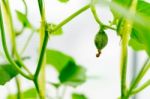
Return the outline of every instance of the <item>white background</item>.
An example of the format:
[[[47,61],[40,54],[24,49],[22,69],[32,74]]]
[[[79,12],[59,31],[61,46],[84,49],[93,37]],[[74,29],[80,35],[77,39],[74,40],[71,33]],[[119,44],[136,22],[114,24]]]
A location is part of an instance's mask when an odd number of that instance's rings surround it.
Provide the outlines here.
[[[49,40],[48,48],[58,49],[59,50],[74,57],[77,62],[78,63],[86,67],[87,69],[88,76],[93,77],[88,79],[86,83],[80,87],[76,89],[69,88],[66,94],[64,99],[71,99],[69,95],[70,91],[77,91],[85,94],[91,99],[116,99],[120,94],[120,79],[119,75],[120,75],[119,67],[120,61],[119,63],[120,57],[120,39],[115,32],[110,30],[106,31],[109,38],[109,42],[106,48],[103,50],[100,58],[95,58],[96,49],[94,45],[94,37],[97,32],[99,28],[92,15],[89,9],[87,11],[77,17],[63,27],[64,33],[62,36],[56,37],[51,37],[50,42]],[[46,12],[46,17],[48,22],[57,23],[61,22],[61,21],[84,5],[89,2],[85,0],[70,0],[70,2],[66,4],[62,4],[55,0],[45,0]],[[26,63],[31,70],[34,71],[38,57],[37,51],[38,45],[38,35],[36,34],[33,38],[29,46],[24,55],[31,55],[32,57],[31,61],[26,61]],[[35,27],[39,27],[40,23],[40,16],[39,16],[37,0],[26,0],[28,5],[29,13],[29,20],[33,23]],[[108,24],[108,20],[109,21],[113,19],[112,15],[108,7],[99,5],[97,8],[100,19],[105,23]],[[9,0],[13,12],[14,22],[16,28],[21,28],[20,24],[17,20],[14,11],[17,10],[23,11],[24,7],[21,2],[21,0]],[[3,86],[0,86],[0,99],[5,99],[9,91],[10,92],[16,92],[14,80],[12,80]],[[48,81],[57,81],[56,77],[57,73],[51,68],[47,68],[47,77]],[[24,42],[29,34],[29,30],[26,30],[22,37],[17,38],[18,44],[17,44],[19,51],[23,46]],[[149,99],[150,95],[149,93],[150,91],[148,87],[147,89],[142,92],[138,95],[140,99]],[[22,88],[23,90],[27,89],[31,86],[33,86],[32,82],[26,80],[22,78]],[[140,52],[139,57],[139,69],[142,64],[146,56],[144,52]],[[132,67],[131,63],[132,59],[132,50],[133,49],[129,48],[129,62],[128,67]],[[130,80],[132,72],[131,73],[131,68],[128,68],[128,80]],[[50,86],[47,86],[49,93],[53,95],[54,91],[51,90]],[[149,73],[144,79],[144,81],[150,77]],[[0,50],[2,50],[2,46],[0,46]]]

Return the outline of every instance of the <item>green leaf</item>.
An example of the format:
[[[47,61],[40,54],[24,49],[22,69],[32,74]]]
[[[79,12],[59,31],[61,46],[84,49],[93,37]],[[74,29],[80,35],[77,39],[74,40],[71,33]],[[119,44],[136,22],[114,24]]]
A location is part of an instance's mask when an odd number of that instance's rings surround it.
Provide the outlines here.
[[[149,45],[150,39],[150,32],[149,28],[148,30],[149,26],[148,27],[144,27],[139,24],[135,24],[135,27],[139,33],[139,34],[141,41],[143,41],[144,46],[145,44],[145,49],[149,56],[150,56],[150,43]],[[143,1],[140,0],[138,3],[137,9],[137,13],[141,15],[144,19],[145,20],[149,20],[150,18],[150,3]]]
[[[37,93],[35,88],[31,88],[27,90],[23,92],[22,93],[22,99],[37,99]],[[7,97],[7,99],[17,99],[17,93],[15,94],[9,94]]]
[[[137,8],[137,12],[140,14],[144,15],[145,16],[149,16],[150,18],[150,3],[140,0],[138,2]]]
[[[145,50],[145,46],[142,40],[141,36],[142,36],[137,30],[133,28],[132,30],[131,37],[129,41],[129,46],[130,46],[136,51]]]
[[[57,0],[63,3],[65,3],[69,1],[70,0]]]
[[[24,92],[23,93],[24,99],[31,98],[35,99],[36,96],[37,98],[37,92],[35,88],[30,88],[32,89],[29,89]]]
[[[131,0],[112,0],[112,2],[117,3],[117,4],[122,6],[126,8],[128,8],[131,3]]]
[[[46,52],[46,63],[51,65],[59,72],[61,72],[63,68],[65,68],[67,63],[70,61],[74,61],[73,58],[69,57],[71,56],[66,55],[63,53],[62,52],[50,49],[47,49]]]
[[[143,27],[139,25],[140,26],[136,26],[137,28],[138,33],[142,36],[140,38],[143,43],[142,44],[143,47],[149,56],[150,56],[150,31],[145,28],[144,30],[144,27]],[[141,43],[137,40],[135,40],[139,42],[137,43]],[[142,45],[137,46],[139,45],[136,46],[140,47]],[[132,38],[131,37],[131,39],[132,39]]]
[[[149,45],[150,39],[150,32],[149,27],[141,25],[143,24],[141,23],[142,24],[134,23],[133,28],[131,35],[131,39],[129,44],[131,45],[134,50],[141,50],[145,49],[145,50],[148,54],[150,57],[150,43]],[[137,15],[138,13],[143,19],[144,20],[145,20],[149,22],[150,16],[150,3],[143,1],[138,1],[137,11]]]
[[[13,78],[18,74],[17,70],[13,68],[10,64],[0,64],[0,85],[3,85],[9,81]]]
[[[50,24],[47,24],[47,31],[52,35],[59,35],[63,34],[63,32],[62,28],[60,28],[54,32],[51,33],[51,29],[52,31],[57,25],[52,23],[48,23]]]
[[[61,72],[59,76],[59,79],[61,83],[66,84],[71,86],[76,87],[81,84],[85,82],[86,80],[86,69],[81,66],[76,65],[73,61],[71,61],[66,65],[66,69],[65,67]]]
[[[125,9],[129,9],[128,8],[132,0],[112,0],[112,3],[115,3],[125,8]],[[114,10],[114,9],[111,5],[110,7],[112,12],[114,16],[115,20],[120,18],[122,16],[117,12],[119,11]]]
[[[136,51],[146,50],[145,49],[145,45],[140,43],[135,39],[130,39],[129,42],[129,46],[130,46]]]
[[[26,15],[19,11],[16,11],[17,16],[20,22],[22,23],[24,27],[28,27],[29,29],[31,26],[31,25]]]
[[[143,43],[142,38],[142,34],[135,29],[136,28],[133,28],[131,34],[131,38],[136,40],[137,42],[142,43]]]
[[[73,93],[72,95],[72,99],[88,99],[85,95],[76,93]]]
[[[74,58],[72,58],[69,56],[64,54],[64,53],[54,50],[52,50],[48,49],[46,52],[46,63],[49,64],[50,64],[58,71],[59,75],[59,79],[61,83],[69,85],[75,87],[85,82],[86,80],[86,69],[81,66],[77,65],[73,59]]]
[[[125,18],[130,16],[128,15],[127,12],[128,10],[132,0],[112,0],[111,5],[110,3],[110,8],[114,17],[114,20],[120,19],[121,17],[125,17]],[[149,17],[150,11],[150,7],[149,3],[143,0],[138,0],[137,7],[137,13],[143,15],[141,14],[146,15],[148,15]],[[123,10],[123,9],[127,11],[125,12]],[[130,14],[131,17],[133,15]],[[121,9],[118,8],[119,6],[120,8]],[[126,13],[126,14],[122,14],[125,13]],[[117,9],[116,7],[117,5]]]
[[[149,18],[150,20],[150,3],[146,2],[147,1],[138,0],[137,10],[136,15],[138,16],[132,17],[131,13],[128,12],[129,11],[125,8],[128,8],[128,6],[123,9],[121,5],[119,10],[119,5],[117,10],[115,7],[114,11],[115,9],[115,12],[120,13],[118,19],[119,17],[119,19],[123,17],[124,18],[129,18],[130,20],[132,19],[134,23],[133,26],[132,32],[131,34],[131,39],[129,43],[130,46],[135,50],[141,50],[145,49],[145,50],[148,54],[150,57],[150,43],[149,45],[150,39],[150,32],[149,25],[146,24],[150,23]],[[135,37],[132,37],[133,34],[137,34],[136,35]],[[128,16],[128,13],[130,14]],[[133,32],[137,31],[136,32],[136,33]],[[115,14],[114,16],[116,16]],[[144,25],[145,24],[147,25]]]

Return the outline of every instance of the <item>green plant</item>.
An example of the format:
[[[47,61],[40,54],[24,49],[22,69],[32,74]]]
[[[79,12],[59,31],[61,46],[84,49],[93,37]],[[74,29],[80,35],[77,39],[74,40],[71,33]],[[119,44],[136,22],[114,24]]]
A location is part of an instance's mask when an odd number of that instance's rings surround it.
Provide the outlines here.
[[[128,56],[128,46],[131,46],[135,51],[144,50],[149,57],[150,53],[150,31],[149,27],[150,23],[149,21],[150,15],[150,3],[140,0],[113,0],[109,2],[105,0],[91,0],[89,4],[86,5],[77,11],[61,22],[57,25],[52,23],[48,23],[45,16],[45,8],[43,0],[37,0],[39,8],[41,19],[41,25],[39,28],[35,28],[32,24],[28,19],[28,10],[27,5],[25,0],[22,0],[25,8],[25,12],[16,11],[18,19],[22,25],[22,29],[20,30],[14,29],[17,28],[13,25],[13,21],[9,4],[9,0],[1,0],[0,5],[0,26],[1,40],[4,53],[8,63],[0,64],[0,75],[4,75],[0,79],[0,85],[4,85],[5,83],[9,81],[16,76],[16,81],[18,92],[17,94],[12,94],[8,95],[7,99],[14,99],[18,98],[19,99],[32,98],[34,99],[38,97],[41,99],[46,99],[46,93],[45,84],[47,83],[45,79],[45,69],[47,64],[53,66],[59,75],[58,79],[60,79],[58,83],[49,82],[48,84],[53,86],[57,90],[61,87],[71,86],[73,87],[77,87],[85,82],[87,78],[86,71],[84,67],[77,64],[73,58],[63,53],[56,50],[48,49],[47,44],[51,36],[55,35],[60,36],[63,32],[62,27],[76,17],[85,11],[91,8],[91,12],[95,20],[100,27],[99,31],[96,35],[95,42],[96,47],[98,50],[97,56],[99,56],[103,48],[107,45],[108,39],[107,34],[104,30],[109,29],[116,31],[116,33],[121,39],[121,56],[120,60],[121,76],[120,74],[121,82],[121,94],[120,99],[129,99],[131,96],[136,94],[149,86],[150,82],[149,80],[139,87],[137,86],[140,82],[149,69],[150,66],[148,58],[138,74],[129,86],[129,89],[126,84]],[[39,32],[40,41],[39,44],[39,58],[36,69],[35,73],[30,72],[30,71],[24,62],[27,58],[22,56],[28,45],[32,37],[35,32]],[[104,3],[109,5],[115,19],[108,25],[104,24],[99,18],[96,9],[96,4]],[[30,29],[31,33],[24,46],[21,52],[18,51],[17,46],[16,40],[18,36],[21,36],[26,28]],[[33,82],[36,88],[32,88],[24,92],[22,92],[20,87],[21,85],[19,78],[16,74],[20,74],[23,77]],[[11,42],[11,55],[6,42],[6,28],[9,33]],[[87,99],[87,97],[81,94],[73,93],[72,95],[72,99]],[[60,2],[65,3],[70,0],[59,0]],[[61,99],[64,97],[58,95],[56,98]],[[4,30],[4,22],[7,24]]]

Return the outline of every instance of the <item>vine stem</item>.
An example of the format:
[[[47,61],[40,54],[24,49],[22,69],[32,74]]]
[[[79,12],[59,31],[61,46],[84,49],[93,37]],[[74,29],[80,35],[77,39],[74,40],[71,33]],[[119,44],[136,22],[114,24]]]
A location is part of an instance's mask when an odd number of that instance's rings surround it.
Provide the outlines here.
[[[121,31],[122,35],[122,39],[121,50],[121,56],[120,60],[121,58],[120,62],[121,61],[120,65],[121,73],[121,99],[129,99],[125,97],[126,95],[126,81],[127,67],[128,53],[128,43],[129,39],[132,29],[132,21],[127,19],[125,19],[125,21]],[[129,11],[133,13],[134,13],[136,12],[137,0],[132,0],[131,5]]]
[[[69,22],[77,16],[83,12],[89,9],[91,6],[92,5],[88,4],[82,7],[82,8],[78,10],[68,17],[58,24],[52,31],[53,32],[57,30]],[[117,30],[115,28],[108,26],[103,24],[103,25],[105,28],[109,28],[113,30]]]
[[[24,73],[15,62],[14,59],[13,61],[9,54],[6,42],[5,34],[4,29],[4,28],[3,24],[4,26],[3,21],[1,9],[1,4],[0,6],[0,24],[1,32],[1,36],[2,40],[1,38],[2,42],[3,49],[5,53],[7,59],[12,65],[21,75],[30,80],[34,79],[31,77],[33,76],[30,76]]]
[[[150,64],[148,64],[149,60],[150,59],[147,59],[141,69],[137,76],[133,81],[130,87],[128,93],[127,91],[126,98],[128,98],[129,97],[133,90],[138,84],[144,76],[145,74],[149,69],[150,68]]]
[[[150,80],[146,81],[143,85],[138,88],[134,89],[131,93],[130,96],[136,94],[140,92],[149,86],[150,86]]]
[[[41,99],[45,99],[45,71],[46,59],[45,54],[46,48],[48,41],[48,31],[46,31],[46,26],[45,17],[45,13],[44,2],[43,4],[44,0],[38,0],[38,4],[41,17],[41,22],[42,20],[41,24],[40,33],[40,45],[39,43],[40,51],[40,55],[38,63],[35,74],[34,75],[34,83],[37,90],[39,94],[40,98]]]
[[[90,7],[91,5],[90,9],[91,7],[91,11],[95,19],[95,20],[99,25],[100,26],[106,28],[104,29],[109,29],[116,30],[116,29],[110,26],[103,24],[99,18],[96,10],[94,0],[92,0],[91,3]]]
[[[90,6],[89,4],[87,5],[86,5],[71,15],[57,25],[52,31],[53,32],[57,30],[63,26],[67,23],[69,22],[77,16],[91,7]]]
[[[22,1],[24,5],[25,10],[25,14],[27,17],[28,13],[28,10],[27,5],[25,0],[22,0]]]
[[[125,22],[121,32],[123,35],[122,40],[121,55],[121,99],[128,99],[125,97],[126,93],[126,78],[127,66],[128,52],[128,47],[127,49],[128,45],[128,41],[131,33],[132,27],[132,21],[128,20],[125,20]],[[137,0],[133,0],[131,4],[130,11],[134,11],[133,12],[136,10]]]
[[[44,9],[43,2],[42,0],[38,0],[39,8],[42,21],[41,28],[41,30],[40,35],[41,39],[40,41],[42,42],[43,40],[43,44],[41,43],[40,46],[41,44],[44,46],[42,46],[41,50],[42,48],[41,52],[38,65],[34,76],[34,82],[37,89],[40,95],[41,99],[44,99],[43,95],[45,95],[43,94],[45,93],[40,91],[40,87],[38,83],[38,77],[42,67],[43,67],[43,71],[44,71],[44,67],[46,58],[44,57],[45,49],[47,44],[48,38],[48,31],[45,30],[45,23],[46,25],[45,20],[45,14]],[[91,6],[87,5],[85,6],[77,11],[77,12],[74,13],[70,16],[58,24],[51,32],[53,32],[57,30],[70,21],[81,13],[88,9],[88,8]],[[43,34],[45,35],[44,40],[43,38]],[[44,76],[40,76],[43,78],[44,78]],[[44,81],[43,79],[42,82]],[[45,45],[44,43],[45,41]],[[44,91],[43,89],[42,91]]]
[[[130,31],[131,30],[128,30],[130,28],[127,28],[128,24],[128,21],[124,26],[124,28],[126,31],[121,32],[124,34],[122,39],[121,54],[121,66],[120,64],[121,68],[121,99],[123,99],[124,95],[125,97],[126,91],[126,79],[127,65],[127,54],[128,52],[127,48],[128,44],[128,39]]]
[[[42,48],[41,49],[40,58],[39,59],[37,68],[35,73],[34,78],[35,85],[38,91],[39,93],[40,91],[40,90],[38,86],[38,78],[40,71],[42,67],[42,64],[44,59],[46,48],[48,41],[48,31],[46,31],[45,34]],[[43,96],[44,95],[40,96],[43,97]],[[42,97],[42,99],[43,99],[43,98]]]
[[[27,18],[28,15],[28,10],[27,5],[25,0],[22,0],[24,7],[25,10],[24,13]],[[24,30],[25,28],[24,24],[21,29],[22,30],[16,31],[16,33],[17,31],[16,36],[20,35]]]
[[[101,26],[103,26],[103,24],[100,20],[96,11],[95,4],[95,0],[91,0],[91,11],[97,23]]]
[[[17,89],[18,93],[17,91],[17,99],[22,99],[21,87],[19,77],[17,77],[15,78]]]
[[[13,47],[12,52],[12,54],[14,54],[22,67],[27,71],[30,76],[33,76],[31,72],[29,70],[25,65],[22,60],[19,54],[18,53],[16,45],[16,36],[14,30],[12,18],[9,6],[9,2],[7,0],[7,2],[3,0],[2,1],[2,3],[4,7],[6,15],[5,16],[7,21],[8,27],[11,37],[12,49]]]
[[[25,44],[22,49],[20,53],[22,56],[23,54],[27,48],[33,36],[35,31],[32,31],[28,37],[25,43]]]

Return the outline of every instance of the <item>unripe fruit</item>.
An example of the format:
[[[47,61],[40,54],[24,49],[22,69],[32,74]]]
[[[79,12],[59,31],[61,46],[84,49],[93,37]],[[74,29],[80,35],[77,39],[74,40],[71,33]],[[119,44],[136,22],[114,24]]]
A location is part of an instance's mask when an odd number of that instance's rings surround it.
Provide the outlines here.
[[[108,38],[104,30],[101,30],[96,34],[95,39],[95,45],[98,51],[98,54],[97,52],[96,57],[99,57],[101,53],[101,50],[106,46],[108,42]]]

